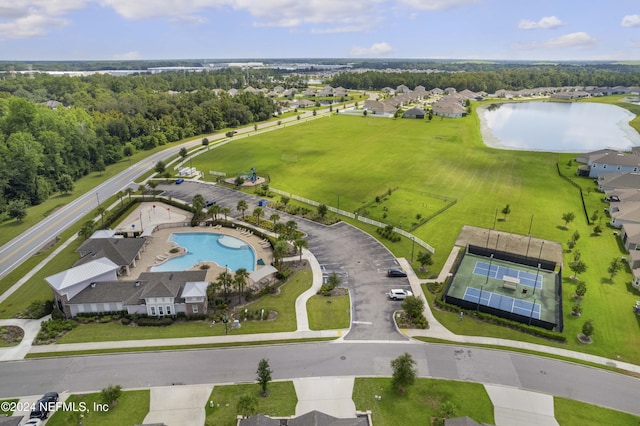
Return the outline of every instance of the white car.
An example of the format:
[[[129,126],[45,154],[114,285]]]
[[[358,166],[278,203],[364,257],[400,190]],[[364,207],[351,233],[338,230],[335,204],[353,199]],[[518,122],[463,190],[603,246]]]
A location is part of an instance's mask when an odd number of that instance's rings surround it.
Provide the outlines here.
[[[31,419],[29,419],[25,424],[24,422],[22,426],[40,426],[43,424],[41,419],[33,418]]]
[[[403,300],[407,297],[409,296],[413,296],[413,294],[411,291],[402,289],[393,289],[388,293],[388,297],[392,300]]]

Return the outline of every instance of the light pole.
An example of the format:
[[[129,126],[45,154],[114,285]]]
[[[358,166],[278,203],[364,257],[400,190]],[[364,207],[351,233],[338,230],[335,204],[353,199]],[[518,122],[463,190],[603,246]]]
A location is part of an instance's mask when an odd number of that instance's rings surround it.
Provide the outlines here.
[[[539,262],[538,265],[536,277],[534,284],[533,293],[533,295],[535,295],[535,291],[537,287],[539,273],[541,265]]]

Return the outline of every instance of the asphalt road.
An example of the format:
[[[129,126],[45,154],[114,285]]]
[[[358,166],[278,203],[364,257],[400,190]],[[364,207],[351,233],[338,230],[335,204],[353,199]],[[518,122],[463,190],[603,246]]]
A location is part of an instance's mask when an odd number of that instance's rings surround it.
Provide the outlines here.
[[[228,383],[254,382],[255,368],[261,358],[269,358],[274,380],[323,376],[391,376],[390,361],[405,352],[410,353],[417,362],[419,376],[503,385],[564,397],[640,415],[640,405],[637,401],[640,390],[640,380],[627,376],[598,369],[546,358],[489,349],[459,347],[454,345],[414,344],[401,342],[377,343],[338,342],[334,343],[316,343],[150,353],[140,353],[28,360],[0,363],[0,398],[30,395],[39,395],[51,390],[74,392],[97,391],[111,384],[118,384],[126,388],[141,388],[179,384]]]
[[[387,294],[391,288],[411,289],[407,278],[390,278],[385,275],[389,268],[399,266],[393,255],[373,237],[352,226],[342,222],[331,226],[326,226],[265,207],[265,219],[276,212],[283,223],[293,218],[298,224],[298,229],[306,233],[309,249],[317,259],[326,278],[331,272],[336,272],[342,280],[342,286],[349,289],[352,301],[352,318],[351,329],[345,338],[349,340],[407,340],[395,328],[392,319],[393,311],[400,309],[401,302],[388,300]],[[232,190],[216,185],[186,181],[179,185],[160,185],[156,188],[164,191],[163,195],[189,202],[199,193],[207,200],[215,200],[218,205],[230,208],[233,217],[241,218],[241,213],[236,210],[238,200],[244,199],[249,206],[247,213],[252,212],[262,198]]]

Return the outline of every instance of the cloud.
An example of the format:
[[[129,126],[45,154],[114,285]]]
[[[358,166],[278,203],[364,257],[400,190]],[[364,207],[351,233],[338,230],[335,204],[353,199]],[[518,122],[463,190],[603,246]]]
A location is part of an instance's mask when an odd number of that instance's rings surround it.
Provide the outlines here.
[[[53,28],[57,28],[71,24],[70,21],[59,16],[87,6],[85,0],[13,0],[9,2],[0,3],[0,39],[14,39],[29,38],[44,35]]]
[[[122,54],[118,54],[112,55],[112,59],[115,60],[135,60],[142,59],[142,55],[137,51],[131,51]]]
[[[548,17],[544,17],[537,21],[525,20],[521,20],[517,27],[520,29],[526,30],[539,29],[553,29],[567,24],[555,16],[550,16]]]
[[[433,11],[440,10],[445,10],[464,5],[478,2],[478,0],[397,0],[402,4],[411,8],[421,10],[429,10]]]
[[[633,27],[640,26],[640,15],[636,14],[632,15],[628,15],[624,16],[621,22],[621,26],[626,27]]]
[[[389,54],[393,52],[393,48],[386,42],[382,42],[378,43],[375,43],[368,48],[356,46],[352,47],[349,53],[351,56],[366,57],[371,57],[384,56]]]
[[[514,46],[518,50],[554,49],[573,48],[581,48],[595,45],[597,41],[585,32],[578,32],[574,33],[568,34],[541,42],[521,43]]]

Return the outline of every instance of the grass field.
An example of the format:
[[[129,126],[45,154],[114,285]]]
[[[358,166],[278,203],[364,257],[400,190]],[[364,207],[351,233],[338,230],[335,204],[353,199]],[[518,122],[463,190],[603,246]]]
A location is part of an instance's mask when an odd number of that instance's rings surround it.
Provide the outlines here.
[[[291,416],[295,414],[295,408],[298,400],[292,381],[285,381],[281,382],[272,382],[267,386],[270,393],[268,397],[260,397],[260,386],[256,384],[233,385],[227,386],[215,386],[210,396],[209,400],[215,402],[216,406],[212,409],[207,403],[205,426],[235,426],[237,423],[236,416],[239,414],[236,408],[239,398],[245,395],[251,395],[255,396],[258,402],[258,413],[271,416]]]
[[[385,378],[356,378],[353,394],[356,409],[361,411],[372,410],[373,424],[377,426],[395,426],[401,424],[405,426],[421,426],[431,424],[431,417],[441,418],[445,416],[446,406],[454,408],[454,413],[449,413],[446,417],[468,416],[479,422],[494,425],[493,406],[482,384],[431,379],[417,379],[404,395],[400,395],[390,387],[391,379]],[[380,400],[375,399],[375,395],[381,396]]]
[[[307,303],[307,310],[309,318],[309,326],[311,330],[320,330],[343,329],[349,328],[350,322],[350,298],[348,294],[337,296],[321,296],[317,295],[310,298]]]
[[[457,204],[415,230],[414,234],[436,248],[430,273],[435,273],[441,268],[463,224],[492,228],[496,211],[509,204],[512,209],[507,221],[497,221],[496,229],[526,235],[533,214],[532,234],[537,237],[566,243],[575,230],[582,236],[576,245],[589,269],[580,278],[586,281],[589,289],[583,303],[583,318],[569,317],[575,283],[565,279],[563,291],[567,348],[638,363],[640,356],[635,349],[640,346],[639,321],[632,314],[631,307],[638,295],[628,284],[631,278],[628,272],[619,273],[610,284],[603,282],[609,262],[622,254],[620,247],[609,231],[598,237],[591,237],[592,229],[583,213],[579,191],[558,173],[556,162],[562,168],[572,156],[565,154],[499,150],[486,147],[481,140],[477,115],[473,114],[461,119],[436,119],[432,121],[380,119],[373,122],[363,117],[334,116],[283,129],[278,132],[242,139],[194,159],[194,166],[204,170],[233,171],[255,166],[259,174],[269,174],[272,186],[336,207],[339,194],[341,208],[352,211],[368,205],[390,188],[402,188],[408,191],[444,195],[458,200]],[[575,338],[586,318],[593,318],[595,327],[594,344],[582,347]],[[396,255],[410,258],[411,242],[390,243],[382,240]],[[411,217],[419,207],[389,205],[388,211],[405,211],[404,216]],[[597,191],[587,193],[589,213],[599,207]],[[564,230],[561,217],[564,212],[575,212],[576,219]],[[285,162],[280,159],[283,152],[298,155],[298,163]],[[572,253],[566,253],[565,264],[572,260]],[[480,327],[474,334],[484,334]],[[403,229],[411,226],[403,222]],[[410,199],[399,204],[410,204]]]
[[[137,391],[124,391],[115,406],[109,407],[108,411],[104,412],[94,410],[94,404],[102,404],[100,393],[96,393],[76,395],[72,395],[64,402],[68,403],[75,402],[77,407],[82,402],[86,403],[87,413],[82,413],[84,417],[80,418],[80,412],[71,410],[65,411],[56,411],[46,423],[50,426],[67,426],[77,424],[81,420],[85,425],[100,426],[120,426],[130,424],[141,424],[149,411],[150,397],[150,390],[141,390]]]
[[[630,414],[564,398],[554,397],[554,406],[556,419],[561,426],[590,426],[613,425],[640,425],[640,417],[635,416]]]

